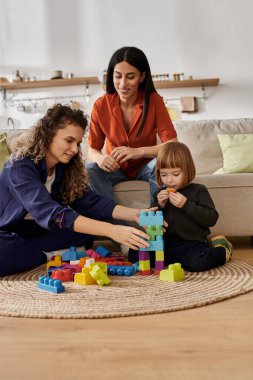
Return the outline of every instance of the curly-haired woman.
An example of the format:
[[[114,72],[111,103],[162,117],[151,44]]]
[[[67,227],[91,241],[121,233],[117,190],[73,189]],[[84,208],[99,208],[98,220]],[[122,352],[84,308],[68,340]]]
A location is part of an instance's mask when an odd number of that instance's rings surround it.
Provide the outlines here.
[[[82,111],[72,109],[66,105],[57,104],[48,110],[46,114],[28,133],[26,137],[17,142],[9,159],[5,164],[0,176],[0,276],[6,275],[27,270],[43,263],[47,260],[46,252],[85,244],[86,248],[92,247],[94,235],[106,236],[131,248],[145,247],[149,244],[144,240],[150,238],[145,233],[132,227],[113,224],[106,221],[112,219],[119,219],[127,221],[137,221],[140,210],[123,207],[115,204],[113,200],[98,195],[89,188],[80,146],[87,126],[87,119]]]

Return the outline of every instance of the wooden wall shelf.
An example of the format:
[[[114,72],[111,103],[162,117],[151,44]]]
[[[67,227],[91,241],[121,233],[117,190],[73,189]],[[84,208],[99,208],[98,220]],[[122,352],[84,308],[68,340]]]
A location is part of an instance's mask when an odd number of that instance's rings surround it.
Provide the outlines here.
[[[209,79],[197,79],[172,81],[173,80],[157,81],[153,81],[154,85],[156,89],[176,88],[191,87],[201,87],[203,88],[207,86],[218,86],[219,82],[219,78],[213,78]],[[106,86],[104,84],[102,89],[106,90]]]
[[[208,86],[218,86],[219,82],[219,78],[215,78],[213,79],[200,79],[184,80],[172,81],[168,80],[164,81],[154,81],[155,88],[158,89],[173,88],[192,87],[203,87],[201,88]]]
[[[80,78],[60,79],[43,80],[39,81],[29,81],[10,83],[0,83],[0,88],[5,91],[14,90],[26,89],[41,88],[67,86],[83,85],[90,84],[88,85],[95,84],[100,84],[100,82],[97,77],[78,77]]]

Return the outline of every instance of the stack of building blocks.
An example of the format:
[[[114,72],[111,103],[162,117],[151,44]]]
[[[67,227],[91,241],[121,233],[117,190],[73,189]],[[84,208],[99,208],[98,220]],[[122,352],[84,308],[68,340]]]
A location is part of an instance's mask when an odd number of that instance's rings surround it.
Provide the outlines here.
[[[184,280],[184,271],[180,263],[173,263],[175,264],[170,264],[168,267],[168,269],[165,269],[160,272],[160,281],[175,282]]]
[[[164,220],[162,211],[156,211],[158,212],[150,211],[143,211],[143,209],[140,213],[139,224],[141,226],[146,226],[147,228],[146,232],[150,237],[149,243],[149,247],[139,250],[139,275],[148,275],[152,274],[150,266],[150,253],[148,252],[155,251],[155,274],[159,274],[164,268],[164,252],[163,229],[163,224]]]

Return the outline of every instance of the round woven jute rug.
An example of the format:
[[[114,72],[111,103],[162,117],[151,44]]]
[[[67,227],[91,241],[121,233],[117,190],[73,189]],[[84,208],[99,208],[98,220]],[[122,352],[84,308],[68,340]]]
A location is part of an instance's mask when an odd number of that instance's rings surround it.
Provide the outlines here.
[[[72,283],[65,283],[65,293],[55,294],[41,290],[37,286],[38,277],[45,274],[45,267],[40,267],[28,272],[1,278],[0,283],[0,315],[39,318],[104,318],[130,316],[160,313],[199,307],[240,295],[253,290],[253,267],[241,261],[234,260],[221,267],[206,272],[194,273],[185,272],[185,281],[175,283],[161,282],[158,276],[141,276],[137,274],[130,277],[111,276],[111,284],[103,287],[96,285],[83,286]]]

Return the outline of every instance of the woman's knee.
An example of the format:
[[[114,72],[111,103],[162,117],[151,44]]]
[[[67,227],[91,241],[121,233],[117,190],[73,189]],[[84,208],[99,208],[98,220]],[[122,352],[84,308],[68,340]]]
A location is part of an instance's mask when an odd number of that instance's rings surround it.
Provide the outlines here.
[[[32,245],[31,242],[23,238],[17,234],[3,231],[0,231],[0,244],[1,248],[0,257],[0,276],[4,276],[9,275],[31,269],[44,263],[47,261],[47,257],[44,252],[43,252]]]
[[[93,174],[98,175],[98,173],[102,172],[98,165],[96,164],[98,163],[90,162],[88,164],[87,162],[85,166],[90,176],[91,175]]]

